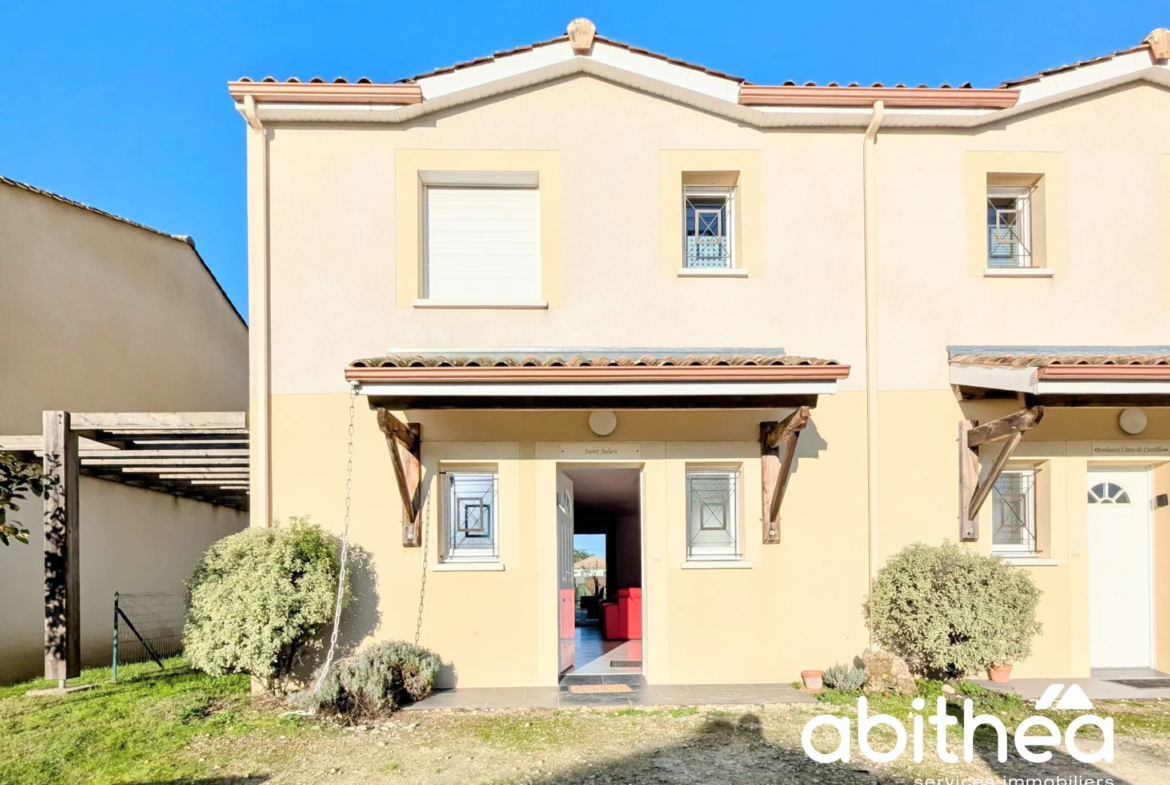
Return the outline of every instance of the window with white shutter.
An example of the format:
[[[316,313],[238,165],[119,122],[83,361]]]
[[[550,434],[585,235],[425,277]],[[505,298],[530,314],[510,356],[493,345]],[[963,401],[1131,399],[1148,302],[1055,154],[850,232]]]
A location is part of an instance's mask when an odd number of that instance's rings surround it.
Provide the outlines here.
[[[438,301],[515,303],[539,301],[541,297],[540,222],[539,188],[519,187],[472,187],[427,185],[425,191],[423,298]]]

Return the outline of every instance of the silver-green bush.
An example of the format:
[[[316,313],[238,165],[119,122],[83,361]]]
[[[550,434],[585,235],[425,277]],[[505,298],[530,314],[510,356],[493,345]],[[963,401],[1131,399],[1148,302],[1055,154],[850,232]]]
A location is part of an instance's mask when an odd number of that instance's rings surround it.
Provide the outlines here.
[[[306,518],[291,518],[288,525],[248,529],[214,543],[201,558],[187,587],[188,610],[184,632],[185,656],[191,665],[214,676],[239,671],[253,675],[271,692],[282,692],[304,646],[321,627],[332,620],[339,573],[338,541]]]
[[[407,642],[393,641],[375,645],[353,656],[337,662],[329,671],[318,692],[301,692],[292,696],[295,704],[326,713],[343,715],[352,720],[388,713],[403,704],[420,700],[430,694],[441,664],[439,656],[426,649]]]
[[[865,607],[875,638],[882,646],[902,656],[914,671],[928,676],[950,678],[981,672],[994,664],[1018,663],[1030,654],[1033,637],[1042,631],[1035,614],[1041,593],[1026,571],[1011,567],[997,557],[980,555],[971,549],[948,542],[936,547],[915,542],[898,553],[878,572]]]
[[[842,664],[836,664],[824,671],[823,681],[826,686],[841,691],[860,691],[865,684],[867,675],[865,668]]]

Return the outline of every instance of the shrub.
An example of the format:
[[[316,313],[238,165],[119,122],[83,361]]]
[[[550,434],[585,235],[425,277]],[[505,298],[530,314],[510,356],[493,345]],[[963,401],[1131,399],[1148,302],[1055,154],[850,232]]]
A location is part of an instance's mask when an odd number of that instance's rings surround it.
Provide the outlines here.
[[[306,518],[291,518],[288,526],[249,529],[214,543],[201,558],[187,587],[188,610],[184,633],[185,656],[191,665],[215,676],[243,671],[257,678],[268,692],[282,692],[305,644],[324,625],[332,621],[340,566],[337,541]]]
[[[430,650],[405,642],[395,641],[378,644],[356,655],[337,662],[329,671],[318,692],[301,692],[293,696],[294,704],[328,713],[339,714],[354,720],[391,712],[402,704],[421,700],[431,693],[441,662],[440,658]]]
[[[865,669],[851,665],[836,664],[824,671],[823,681],[826,686],[841,691],[859,691],[864,686],[867,676]]]
[[[905,658],[912,669],[925,675],[952,678],[983,671],[994,664],[1020,662],[1030,654],[1033,637],[1042,630],[1035,613],[1041,594],[1026,571],[1011,567],[997,557],[980,555],[968,548],[948,542],[936,547],[916,542],[899,552],[878,572],[865,608],[876,641]]]

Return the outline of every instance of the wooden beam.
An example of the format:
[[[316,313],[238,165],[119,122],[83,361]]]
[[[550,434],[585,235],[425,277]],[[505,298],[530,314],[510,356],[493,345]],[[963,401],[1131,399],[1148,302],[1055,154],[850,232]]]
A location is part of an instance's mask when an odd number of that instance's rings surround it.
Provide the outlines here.
[[[78,435],[72,430],[70,412],[46,410],[43,414],[43,442],[46,489],[44,507],[44,599],[45,621],[45,678],[63,684],[65,680],[80,676],[79,481]]]
[[[969,447],[976,448],[983,444],[1005,438],[1016,432],[1022,432],[1039,424],[1043,417],[1044,411],[1043,406],[1034,406],[972,428],[967,435],[967,443]]]
[[[421,547],[421,424],[404,424],[386,409],[380,408],[377,415],[377,421],[387,440],[403,510],[403,545],[407,547]]]
[[[959,540],[967,542],[978,541],[978,520],[969,517],[970,504],[978,485],[979,475],[979,451],[970,449],[968,441],[968,434],[975,424],[969,420],[964,420],[959,423],[958,439],[959,449],[959,519],[960,523]]]
[[[72,413],[72,426],[75,430],[170,429],[182,431],[217,429],[246,429],[245,413],[241,411],[230,412],[175,412],[101,413]]]
[[[807,425],[809,418],[809,407],[799,407],[781,422],[761,422],[760,430],[763,506],[763,543],[773,544],[780,542],[780,509],[794,462],[798,438]]]
[[[1044,410],[1043,406],[1034,406],[980,425],[965,420],[960,422],[958,443],[959,447],[960,541],[977,541],[979,537],[978,517],[983,504],[990,495],[997,480],[1022,439],[1025,431],[1036,426],[1043,418]],[[979,445],[1007,439],[984,477],[979,479]]]

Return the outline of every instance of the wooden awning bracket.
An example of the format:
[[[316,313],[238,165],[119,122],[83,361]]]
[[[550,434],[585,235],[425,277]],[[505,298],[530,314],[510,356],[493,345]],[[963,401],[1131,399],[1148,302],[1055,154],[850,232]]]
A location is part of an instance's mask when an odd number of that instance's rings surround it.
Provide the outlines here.
[[[979,425],[969,420],[960,421],[958,437],[959,451],[959,476],[960,540],[972,542],[979,539],[978,515],[983,504],[987,499],[1000,475],[1021,441],[1025,431],[1039,424],[1044,412],[1043,406],[1033,406],[1004,417]],[[1001,440],[1007,440],[990,467],[986,476],[980,481],[979,447],[984,444]]]
[[[399,492],[403,507],[403,546],[408,547],[418,547],[422,545],[421,526],[422,495],[421,490],[421,425],[416,423],[406,424],[400,421],[388,409],[380,408],[376,411],[378,424],[387,439]]]
[[[794,462],[798,438],[809,422],[809,406],[800,406],[781,422],[769,421],[760,423],[760,431],[763,507],[763,544],[773,544],[780,542],[780,509]]]

